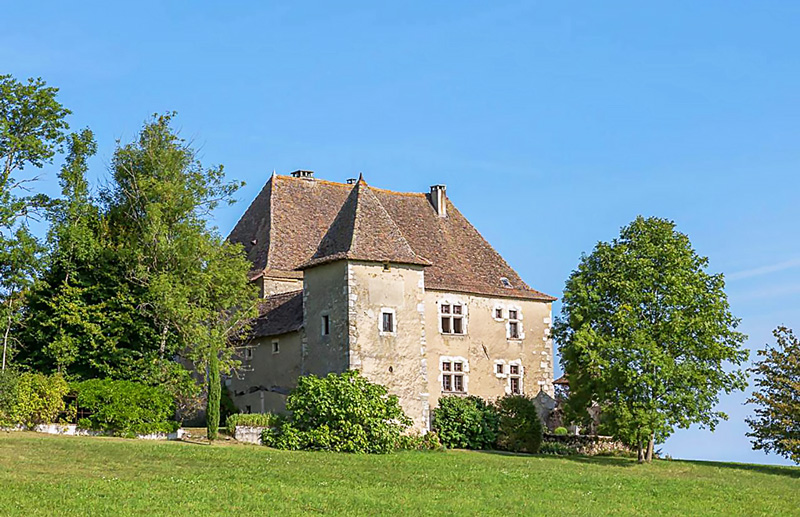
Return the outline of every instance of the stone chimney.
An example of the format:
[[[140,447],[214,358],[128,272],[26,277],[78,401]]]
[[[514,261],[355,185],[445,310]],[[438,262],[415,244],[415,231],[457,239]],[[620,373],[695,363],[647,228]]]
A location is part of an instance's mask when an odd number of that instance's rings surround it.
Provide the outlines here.
[[[291,176],[295,178],[303,178],[312,179],[313,177],[314,172],[309,170],[297,170],[293,172],[291,172]]]
[[[435,185],[430,187],[431,198],[431,202],[439,217],[446,217],[446,185]]]

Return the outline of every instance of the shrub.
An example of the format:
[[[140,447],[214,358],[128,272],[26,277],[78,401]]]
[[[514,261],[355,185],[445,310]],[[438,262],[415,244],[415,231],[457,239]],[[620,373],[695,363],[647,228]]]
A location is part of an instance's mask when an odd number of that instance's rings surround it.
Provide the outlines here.
[[[0,373],[0,426],[9,427],[17,426],[32,427],[38,424],[54,423],[65,408],[64,397],[69,393],[69,384],[58,374],[50,376],[33,372],[14,372],[8,370]]]
[[[501,449],[517,452],[537,453],[542,441],[542,426],[534,400],[522,395],[511,395],[498,400],[497,409],[499,417],[499,424],[497,446]]]
[[[263,427],[271,427],[275,421],[274,415],[267,413],[255,413],[251,414],[237,413],[228,416],[226,420],[226,426],[228,433],[233,434],[236,426]]]
[[[132,437],[136,435],[162,432],[167,433],[175,431],[179,425],[172,420],[174,413],[174,401],[172,395],[161,387],[144,385],[130,381],[105,379],[93,379],[73,384],[73,389],[77,396],[76,402],[78,410],[89,414],[78,422],[79,427],[108,432],[116,435]]]
[[[436,432],[430,432],[423,434],[406,434],[401,436],[398,441],[397,449],[404,450],[413,450],[420,451],[441,450],[445,449],[444,448]]]
[[[557,436],[565,436],[568,434],[568,430],[564,427],[558,427],[554,430],[554,434]]]
[[[454,395],[440,398],[438,407],[434,411],[433,427],[444,446],[450,448],[489,449],[493,448],[497,440],[498,424],[498,415],[495,407],[474,396],[463,397]]]
[[[325,450],[345,452],[388,453],[396,448],[399,438],[411,423],[402,410],[396,396],[389,395],[385,387],[370,382],[354,370],[339,374],[330,374],[322,379],[312,375],[300,377],[297,388],[287,398],[287,409],[292,415],[275,428],[264,432],[261,438],[264,444],[275,448]]]
[[[540,445],[539,452],[540,454],[555,455],[565,456],[570,455],[576,455],[577,451],[572,447],[562,443],[558,442],[544,442]]]

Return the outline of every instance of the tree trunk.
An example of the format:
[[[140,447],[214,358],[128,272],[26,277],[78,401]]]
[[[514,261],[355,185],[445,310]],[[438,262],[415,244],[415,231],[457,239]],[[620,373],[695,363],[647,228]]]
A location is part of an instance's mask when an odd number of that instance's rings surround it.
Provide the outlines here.
[[[207,417],[207,436],[209,440],[215,440],[217,436],[220,419],[221,385],[219,362],[218,354],[216,350],[212,350],[209,360],[208,371],[208,387],[206,415]]]
[[[637,442],[637,453],[638,461],[639,463],[643,463],[645,458],[644,455],[643,445],[641,439]]]
[[[654,432],[653,432],[650,437],[647,449],[646,458],[646,462],[650,463],[651,462],[652,462],[654,450]]]
[[[13,296],[13,292],[9,296],[8,309],[9,313],[8,315],[6,327],[4,333],[3,341],[2,364],[2,371],[6,370],[7,351],[12,318],[12,313],[11,296]]]

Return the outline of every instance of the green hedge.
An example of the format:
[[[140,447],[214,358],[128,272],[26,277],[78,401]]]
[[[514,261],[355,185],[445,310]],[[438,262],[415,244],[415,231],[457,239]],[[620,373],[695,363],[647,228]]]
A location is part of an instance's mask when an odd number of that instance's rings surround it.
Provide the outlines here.
[[[7,370],[0,373],[0,427],[12,427],[21,426],[31,428],[38,424],[54,423],[65,409],[65,402],[64,397],[69,393],[69,384],[59,375],[48,376],[40,373],[30,372],[16,372]]]
[[[228,433],[233,434],[236,426],[261,427],[271,427],[275,421],[275,416],[269,413],[253,413],[249,414],[241,413],[236,413],[228,416],[226,420],[226,426]]]
[[[438,406],[434,411],[433,427],[444,446],[448,448],[461,448],[481,450],[496,449],[534,453],[538,452],[542,439],[542,426],[535,403],[532,399],[519,395],[507,396],[492,404],[476,396],[462,396],[453,395],[440,398]]]
[[[78,427],[113,433],[114,435],[130,437],[141,434],[162,433],[174,432],[180,425],[173,420],[175,409],[173,397],[164,388],[157,386],[149,386],[130,381],[105,379],[93,379],[72,384],[73,391],[77,397],[76,401],[78,413],[87,413],[86,417],[82,418],[78,421]]]
[[[453,395],[440,398],[438,406],[434,411],[433,426],[444,446],[448,448],[487,449],[493,449],[497,441],[499,419],[497,409],[492,405],[475,396],[461,396]]]
[[[370,382],[354,370],[339,374],[330,374],[322,379],[312,375],[299,378],[296,389],[287,397],[287,409],[290,413],[289,417],[280,419],[274,423],[274,427],[262,432],[262,444],[276,448],[297,450],[302,449],[368,453],[387,453],[396,449],[400,438],[411,422],[402,411],[396,396],[389,395],[385,387]]]
[[[498,437],[497,444],[498,448],[515,452],[525,452],[534,454],[538,452],[542,442],[543,432],[543,427],[539,417],[537,408],[533,400],[522,395],[513,395],[499,399],[496,404],[499,416]]]

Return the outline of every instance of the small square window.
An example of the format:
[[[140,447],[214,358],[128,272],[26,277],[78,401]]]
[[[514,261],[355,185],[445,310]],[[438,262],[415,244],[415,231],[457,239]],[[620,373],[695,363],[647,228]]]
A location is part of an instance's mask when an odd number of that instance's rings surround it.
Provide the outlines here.
[[[442,370],[445,371],[451,371],[451,364],[453,363],[447,362],[443,362],[442,365]]]
[[[390,312],[382,312],[382,331],[385,332],[390,333],[394,332],[394,314]]]
[[[321,323],[322,331],[322,336],[326,336],[330,334],[330,320],[329,315],[324,315],[323,314]]]
[[[509,310],[509,319],[515,320],[516,318],[517,320],[518,311],[516,310]]]
[[[442,305],[441,306],[441,313],[444,314],[450,314],[450,305],[448,304],[444,304]]]
[[[503,319],[503,312],[502,308],[498,308],[496,309],[495,310],[495,318],[498,319]]]
[[[272,352],[273,354],[277,354],[280,352],[280,348],[279,341],[273,341],[272,344]]]
[[[503,374],[504,372],[503,364],[496,364],[496,373],[499,374]]]
[[[510,374],[513,375],[519,375],[519,365],[510,365]]]
[[[462,306],[460,305],[453,305],[452,308],[452,313],[458,315],[462,314]]]
[[[244,359],[247,360],[251,360],[253,357],[253,349],[248,347],[244,349]]]
[[[459,362],[454,362],[453,365],[453,371],[460,372],[464,371],[463,370],[463,364]]]

